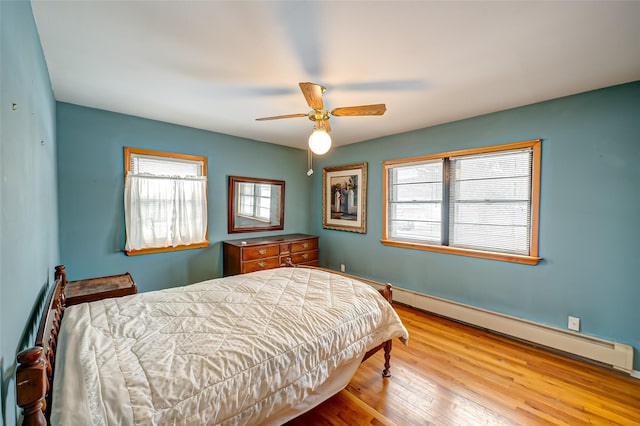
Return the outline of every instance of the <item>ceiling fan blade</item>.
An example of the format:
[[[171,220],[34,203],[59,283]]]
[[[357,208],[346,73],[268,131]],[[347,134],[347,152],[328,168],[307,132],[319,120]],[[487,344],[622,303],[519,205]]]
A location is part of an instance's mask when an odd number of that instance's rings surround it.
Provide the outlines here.
[[[323,102],[322,95],[326,90],[326,88],[320,85],[308,82],[300,82],[299,86],[309,106],[313,109],[323,109]]]
[[[359,116],[382,115],[386,112],[386,108],[385,104],[375,104],[373,105],[354,106],[348,107],[344,107],[336,108],[331,111],[331,114],[335,116]]]
[[[307,114],[301,113],[295,113],[297,114],[292,114],[276,116],[265,117],[261,118],[257,118],[256,121],[263,121],[281,119],[288,118],[307,117]]]

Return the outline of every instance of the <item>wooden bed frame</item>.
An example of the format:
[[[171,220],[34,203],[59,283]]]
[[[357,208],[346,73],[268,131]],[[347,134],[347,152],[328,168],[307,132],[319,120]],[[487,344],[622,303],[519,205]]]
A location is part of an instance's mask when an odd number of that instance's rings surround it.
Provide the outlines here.
[[[48,425],[50,420],[51,394],[55,369],[55,357],[58,334],[65,308],[65,288],[67,281],[65,266],[60,265],[55,267],[55,280],[54,287],[45,303],[45,309],[42,314],[34,346],[17,353],[16,388],[16,394],[17,405],[22,408],[23,426]],[[382,373],[382,377],[390,377],[390,355],[393,341],[389,340],[367,352],[362,359],[362,363],[382,348],[384,352],[384,369]],[[392,304],[392,288],[391,284],[386,284],[384,289],[378,290],[388,302]],[[313,269],[318,269],[336,273],[330,270],[316,267],[306,267]]]

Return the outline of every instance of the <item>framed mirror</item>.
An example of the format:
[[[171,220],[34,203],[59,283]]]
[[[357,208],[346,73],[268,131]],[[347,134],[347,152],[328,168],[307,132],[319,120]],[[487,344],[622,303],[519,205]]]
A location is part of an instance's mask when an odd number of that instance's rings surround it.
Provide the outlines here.
[[[284,229],[284,211],[285,181],[234,176],[229,176],[228,233],[254,232]]]

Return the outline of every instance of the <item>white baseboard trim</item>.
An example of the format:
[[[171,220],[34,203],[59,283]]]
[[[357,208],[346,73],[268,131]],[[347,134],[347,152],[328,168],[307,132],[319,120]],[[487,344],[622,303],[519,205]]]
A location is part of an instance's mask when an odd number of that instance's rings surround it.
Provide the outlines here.
[[[633,346],[585,335],[581,333],[550,326],[519,318],[428,295],[394,286],[393,291],[393,300],[419,309],[526,341],[603,363],[630,374],[639,379],[640,372],[633,370]],[[367,282],[377,288],[382,288],[384,284],[358,277],[354,278]]]
[[[630,374],[632,378],[633,377],[637,379],[640,379],[640,371],[636,370],[632,370]]]

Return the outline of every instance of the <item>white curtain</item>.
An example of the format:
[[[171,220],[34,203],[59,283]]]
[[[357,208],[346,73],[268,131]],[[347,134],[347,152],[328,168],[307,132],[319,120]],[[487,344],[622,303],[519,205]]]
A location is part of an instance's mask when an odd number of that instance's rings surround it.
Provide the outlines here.
[[[149,248],[174,247],[181,245],[189,245],[206,241],[207,219],[206,177],[168,177],[144,174],[130,174],[126,177],[124,196],[126,231],[127,235],[126,250],[137,250]]]

